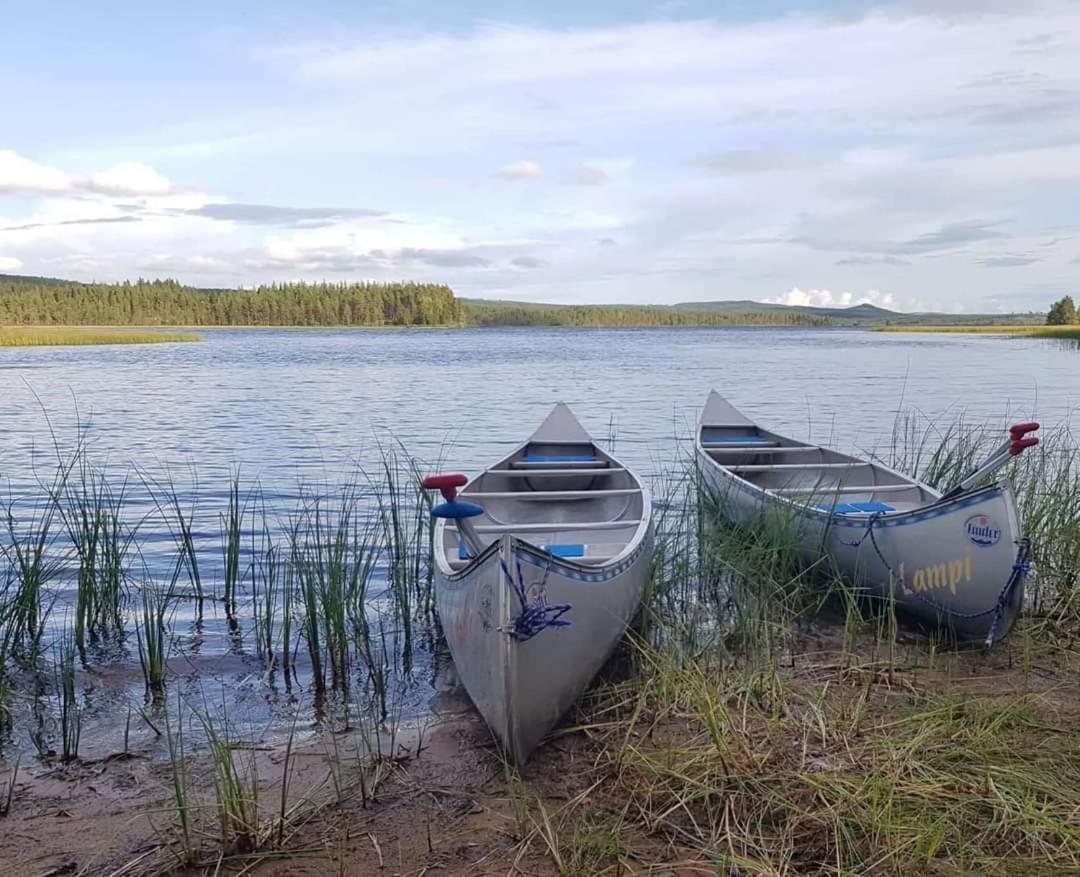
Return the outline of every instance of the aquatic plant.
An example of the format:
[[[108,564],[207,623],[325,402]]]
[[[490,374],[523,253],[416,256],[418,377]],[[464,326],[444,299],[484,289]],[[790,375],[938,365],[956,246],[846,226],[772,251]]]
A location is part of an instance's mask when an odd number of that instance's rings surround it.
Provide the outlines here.
[[[185,510],[181,495],[170,473],[161,482],[141,471],[140,476],[160,516],[176,543],[178,554],[178,570],[186,571],[196,602],[197,618],[202,620],[204,608],[204,594],[197,550],[194,537],[194,523],[199,492],[199,483],[196,470],[192,470],[192,484],[190,489],[191,505]]]
[[[233,738],[223,692],[221,716],[213,717],[208,708],[193,711],[205,734],[212,764],[215,805],[221,846],[224,855],[245,854],[253,852],[261,845],[263,838],[260,821],[258,776],[253,752],[249,749],[245,752]]]
[[[169,632],[165,619],[170,615],[175,599],[177,581],[183,559],[177,558],[171,579],[165,584],[148,576],[144,578],[140,588],[140,610],[136,622],[137,647],[147,700],[158,701],[164,696],[167,671],[167,660],[169,644]]]
[[[0,787],[0,818],[8,816],[10,814],[14,798],[20,765],[20,758],[17,757],[11,769],[10,775],[5,782],[4,786]]]
[[[126,528],[122,520],[127,488],[126,477],[115,489],[105,472],[94,468],[80,452],[72,474],[66,478],[61,492],[53,498],[78,559],[74,638],[79,652],[85,662],[86,635],[122,634],[124,627],[125,586],[127,553],[134,534]]]
[[[0,543],[0,550],[14,574],[14,588],[5,608],[12,628],[11,641],[24,660],[31,661],[39,655],[44,624],[52,604],[49,585],[60,574],[64,560],[55,550],[57,539],[55,528],[57,513],[55,505],[47,498],[39,504],[28,500],[18,504],[11,498],[2,514],[7,538]]]
[[[82,711],[78,702],[75,686],[75,660],[77,648],[72,632],[66,626],[56,645],[55,681],[59,706],[59,719],[61,735],[61,761],[66,764],[77,760],[82,727]]]
[[[190,333],[152,331],[148,332],[70,327],[46,327],[40,326],[28,327],[0,326],[0,347],[57,346],[65,346],[194,342],[202,340],[200,336]]]

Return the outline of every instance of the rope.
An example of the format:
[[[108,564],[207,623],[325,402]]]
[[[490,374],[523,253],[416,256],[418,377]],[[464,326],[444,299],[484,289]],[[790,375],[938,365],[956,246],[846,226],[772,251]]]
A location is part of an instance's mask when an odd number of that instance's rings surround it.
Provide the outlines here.
[[[569,603],[556,604],[548,604],[544,587],[551,568],[550,560],[545,569],[543,579],[537,584],[535,600],[530,601],[522,570],[520,558],[515,557],[516,577],[508,569],[505,560],[500,558],[500,564],[520,603],[520,611],[511,621],[511,628],[505,632],[517,642],[527,641],[546,629],[572,626],[572,622],[561,617],[573,608]]]
[[[1030,573],[1030,560],[1031,544],[1030,539],[1022,538],[1019,542],[1017,557],[1009,577],[993,605],[988,609],[976,612],[961,612],[944,605],[921,593],[915,592],[915,597],[938,612],[949,617],[968,620],[994,615],[984,646],[987,650],[992,646],[997,630],[1013,591]],[[859,548],[868,537],[877,556],[889,573],[892,579],[904,586],[903,578],[898,575],[884,556],[876,540],[873,527],[882,513],[878,511],[869,518],[866,531],[857,542],[850,543],[839,540],[848,547]]]

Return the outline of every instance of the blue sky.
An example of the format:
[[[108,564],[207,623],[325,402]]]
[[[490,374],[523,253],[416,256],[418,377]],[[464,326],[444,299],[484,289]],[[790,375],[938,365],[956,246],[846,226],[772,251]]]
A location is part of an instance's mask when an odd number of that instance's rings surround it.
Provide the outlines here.
[[[246,285],[273,280],[443,279],[465,295],[565,302],[667,302],[732,298],[836,304],[868,300],[896,308],[983,311],[1044,308],[1054,297],[1080,289],[1080,19],[1071,0],[898,0],[894,2],[558,2],[211,2],[23,5],[7,19],[0,77],[0,270],[95,280],[168,275],[199,286]]]

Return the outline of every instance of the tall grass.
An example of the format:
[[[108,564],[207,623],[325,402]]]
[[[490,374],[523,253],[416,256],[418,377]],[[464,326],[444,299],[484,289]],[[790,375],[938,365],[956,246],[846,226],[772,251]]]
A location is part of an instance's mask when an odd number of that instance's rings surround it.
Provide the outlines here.
[[[77,649],[73,634],[66,629],[61,635],[56,646],[55,682],[59,704],[59,717],[61,737],[61,761],[66,764],[78,759],[82,728],[82,713],[75,688],[75,660]]]
[[[164,523],[174,539],[178,554],[178,568],[186,572],[195,598],[198,620],[203,618],[205,597],[194,533],[194,524],[199,491],[197,473],[193,471],[193,482],[190,490],[191,506],[185,509],[180,492],[170,474],[162,482],[140,472],[140,476],[158,512],[160,520]]]
[[[135,533],[126,528],[122,519],[127,487],[126,478],[114,489],[105,473],[95,469],[81,453],[72,475],[65,479],[63,491],[53,499],[78,558],[74,638],[80,654],[86,661],[86,635],[123,634],[127,552]]]
[[[0,326],[0,347],[93,345],[170,343],[201,341],[200,336],[191,333],[148,331],[141,332],[122,330],[70,327],[26,327]]]
[[[136,627],[137,645],[146,696],[149,701],[158,702],[164,697],[169,647],[169,632],[166,620],[171,614],[176,597],[176,586],[182,560],[178,557],[171,579],[165,584],[148,576],[144,578],[140,590],[140,604]]]
[[[223,600],[226,614],[231,623],[235,625],[237,614],[237,588],[242,576],[241,565],[242,541],[244,524],[248,517],[253,496],[253,491],[249,491],[246,497],[241,501],[240,472],[237,468],[230,479],[226,512],[220,517],[222,541],[223,577]]]
[[[221,720],[212,717],[208,709],[194,711],[205,734],[212,764],[214,793],[221,848],[225,855],[246,854],[253,852],[261,845],[262,839],[259,810],[259,794],[258,775],[253,752],[238,747],[232,735],[223,693]]]
[[[31,661],[40,654],[42,637],[45,621],[53,603],[48,587],[58,577],[63,565],[63,559],[56,550],[57,538],[56,526],[57,512],[55,505],[49,500],[38,506],[28,501],[17,505],[12,498],[3,513],[6,538],[0,545],[0,549],[14,573],[14,587],[6,607],[12,627],[11,640],[23,659]]]
[[[430,498],[421,485],[423,475],[419,462],[400,447],[382,448],[381,463],[381,480],[371,480],[385,553],[388,582],[402,634],[402,663],[407,672],[411,666],[414,640],[414,623],[418,617],[428,617],[434,606],[432,583],[433,567],[431,560],[433,527],[430,515]]]
[[[312,664],[316,666],[317,685],[325,686],[325,670],[329,669],[332,687],[346,689],[351,673],[351,642],[367,635],[367,593],[380,553],[373,521],[363,515],[356,486],[347,485],[335,496],[309,496],[292,529],[292,563],[305,614],[303,624]]]

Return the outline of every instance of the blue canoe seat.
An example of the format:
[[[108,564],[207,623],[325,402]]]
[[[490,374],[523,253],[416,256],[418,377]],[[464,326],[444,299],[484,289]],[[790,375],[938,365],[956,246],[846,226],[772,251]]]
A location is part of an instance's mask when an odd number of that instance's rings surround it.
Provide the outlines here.
[[[584,462],[598,462],[597,458],[591,455],[526,455],[523,462],[530,463],[561,463]]]
[[[567,558],[581,558],[585,556],[586,548],[585,544],[554,544],[542,546],[546,550],[556,557]],[[471,556],[467,548],[463,543],[459,543],[458,550],[458,558],[461,560],[468,560]]]
[[[732,436],[720,438],[703,439],[701,444],[705,447],[721,447],[727,445],[775,445],[779,443],[774,440],[755,436]]]
[[[886,503],[877,501],[870,501],[868,502],[840,503],[831,507],[818,505],[818,508],[827,511],[831,511],[838,514],[863,514],[895,511],[895,507]]]

